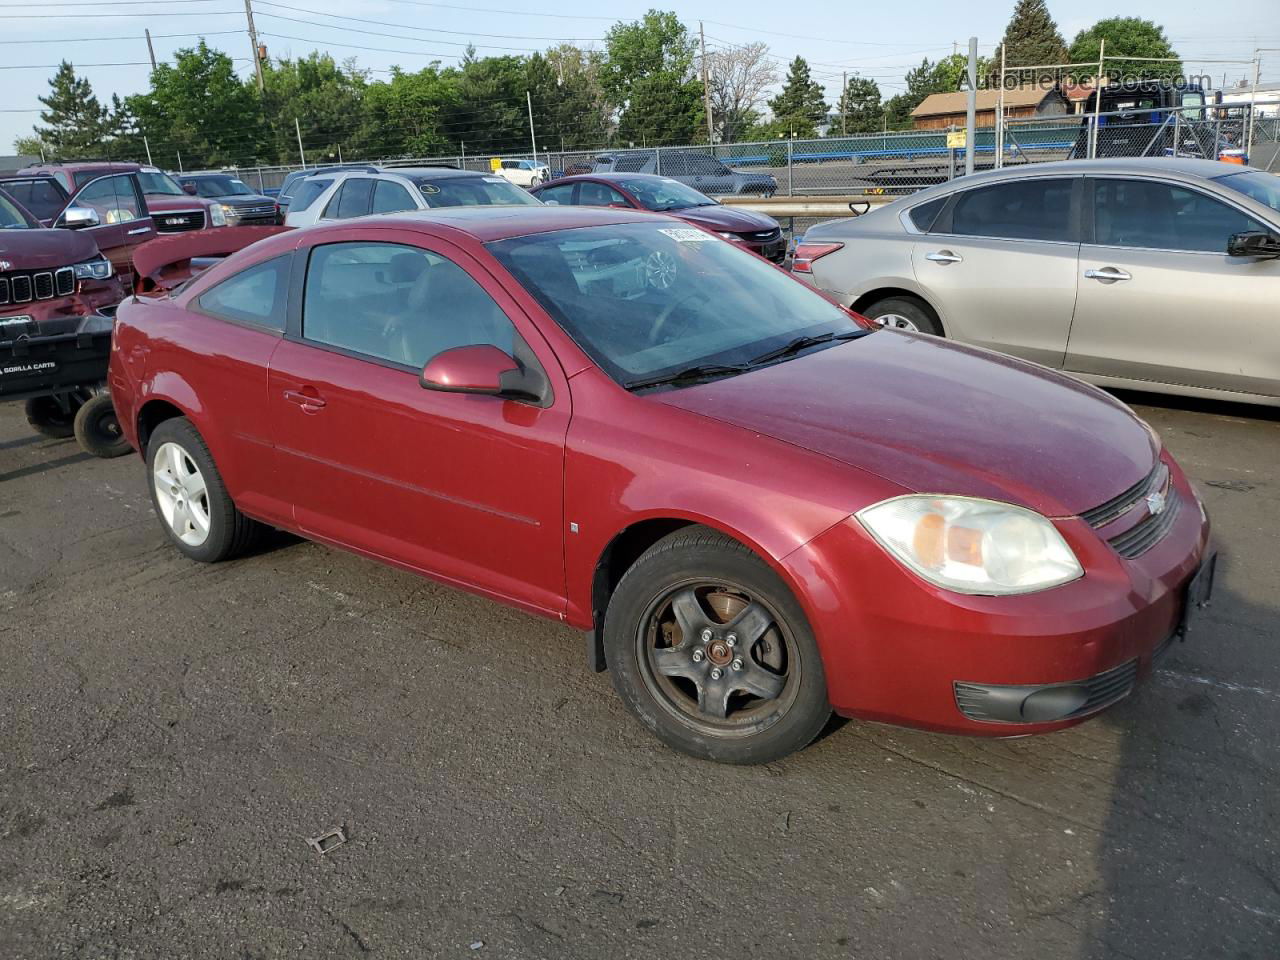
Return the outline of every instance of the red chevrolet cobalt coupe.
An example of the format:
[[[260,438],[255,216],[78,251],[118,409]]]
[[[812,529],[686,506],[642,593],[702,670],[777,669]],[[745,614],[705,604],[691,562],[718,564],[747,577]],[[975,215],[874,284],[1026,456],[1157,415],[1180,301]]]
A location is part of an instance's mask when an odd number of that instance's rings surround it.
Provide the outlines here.
[[[126,302],[119,311],[109,378],[126,436],[144,456],[156,512],[175,547],[195,560],[218,561],[244,550],[264,524],[287,529],[586,630],[590,665],[608,670],[627,707],[666,743],[696,756],[741,763],[769,761],[805,746],[835,712],[959,733],[1004,736],[1058,730],[1125,698],[1208,595],[1212,571],[1207,517],[1186,477],[1143,421],[1103,392],[1028,363],[924,335],[878,330],[737,246],[672,218],[614,209],[486,207],[367,218],[269,237],[212,268],[167,298]]]

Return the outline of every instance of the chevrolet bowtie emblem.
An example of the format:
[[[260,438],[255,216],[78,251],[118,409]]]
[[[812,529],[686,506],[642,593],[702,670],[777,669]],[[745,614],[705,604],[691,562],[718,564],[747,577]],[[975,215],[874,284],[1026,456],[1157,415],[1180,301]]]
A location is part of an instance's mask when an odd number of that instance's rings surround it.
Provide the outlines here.
[[[1156,516],[1162,514],[1166,508],[1167,502],[1166,495],[1162,492],[1157,491],[1147,496],[1145,500],[1151,515]]]
[[[13,265],[10,261],[4,260],[0,260],[0,271],[6,271],[11,269]]]

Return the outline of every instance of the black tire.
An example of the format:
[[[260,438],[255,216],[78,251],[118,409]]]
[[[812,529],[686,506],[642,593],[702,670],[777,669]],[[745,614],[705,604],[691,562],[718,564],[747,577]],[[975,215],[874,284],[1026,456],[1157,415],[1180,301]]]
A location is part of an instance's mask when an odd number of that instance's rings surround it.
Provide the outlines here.
[[[262,525],[240,513],[230,497],[209,451],[198,431],[186,418],[174,418],[161,422],[148,439],[146,457],[148,486],[157,516],[168,537],[182,553],[193,560],[210,563],[230,559],[248,550],[262,534]],[[185,541],[166,518],[166,510],[161,501],[156,480],[156,460],[163,451],[167,456],[169,444],[177,446],[186,459],[186,466],[195,468],[203,481],[204,492],[198,503],[207,519],[207,533],[201,542],[193,543]]]
[[[104,391],[93,395],[76,411],[74,422],[74,433],[81,447],[87,452],[104,459],[119,457],[129,452],[131,448],[121,429],[109,394]]]
[[[798,602],[778,576],[744,545],[714,530],[697,526],[679,529],[647,550],[623,576],[610,600],[605,618],[604,642],[613,684],[628,709],[665,744],[696,757],[734,764],[753,764],[773,761],[808,746],[830,717],[823,666],[813,634]],[[707,620],[678,619],[677,603],[688,612],[689,596]],[[778,692],[773,696],[753,695],[738,683],[764,684]],[[684,636],[684,622],[700,630],[694,637]],[[754,615],[765,628],[753,630],[749,621]],[[735,630],[742,630],[746,640],[734,642]]]
[[[63,439],[72,437],[74,433],[74,418],[78,403],[74,397],[68,397],[70,409],[66,411],[54,396],[41,396],[28,399],[25,403],[25,411],[28,422],[37,433],[50,438]]]
[[[912,297],[889,297],[873,304],[860,312],[869,319],[879,322],[886,317],[901,317],[913,325],[917,331],[937,336],[943,336],[942,327],[934,311],[924,302]]]

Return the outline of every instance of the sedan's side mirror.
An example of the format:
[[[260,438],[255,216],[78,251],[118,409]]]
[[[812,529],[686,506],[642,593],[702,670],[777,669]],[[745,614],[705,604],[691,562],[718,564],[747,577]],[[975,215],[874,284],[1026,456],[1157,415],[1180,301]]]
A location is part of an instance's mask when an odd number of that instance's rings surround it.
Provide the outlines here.
[[[441,352],[427,362],[420,377],[420,385],[425,389],[437,391],[497,396],[534,402],[544,406],[550,401],[550,386],[544,374],[539,370],[524,366],[507,353],[493,345],[481,344],[456,347]]]
[[[1228,239],[1226,255],[1233,257],[1246,257],[1268,259],[1275,259],[1280,258],[1280,237],[1265,231],[1250,231],[1234,234]]]
[[[99,215],[95,209],[87,207],[71,206],[64,210],[56,222],[57,227],[74,230],[100,226],[101,221]]]

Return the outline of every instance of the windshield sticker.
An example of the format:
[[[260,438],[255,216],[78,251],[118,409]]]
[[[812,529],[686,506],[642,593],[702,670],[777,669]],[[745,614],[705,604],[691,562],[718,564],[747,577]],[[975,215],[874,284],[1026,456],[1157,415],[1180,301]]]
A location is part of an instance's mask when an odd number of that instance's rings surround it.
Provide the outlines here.
[[[659,232],[673,238],[678,242],[702,242],[711,239],[710,235],[700,230],[689,228],[663,228]]]
[[[432,195],[440,193],[440,189],[437,185],[429,183],[422,183],[419,188],[421,193],[428,195]]]

